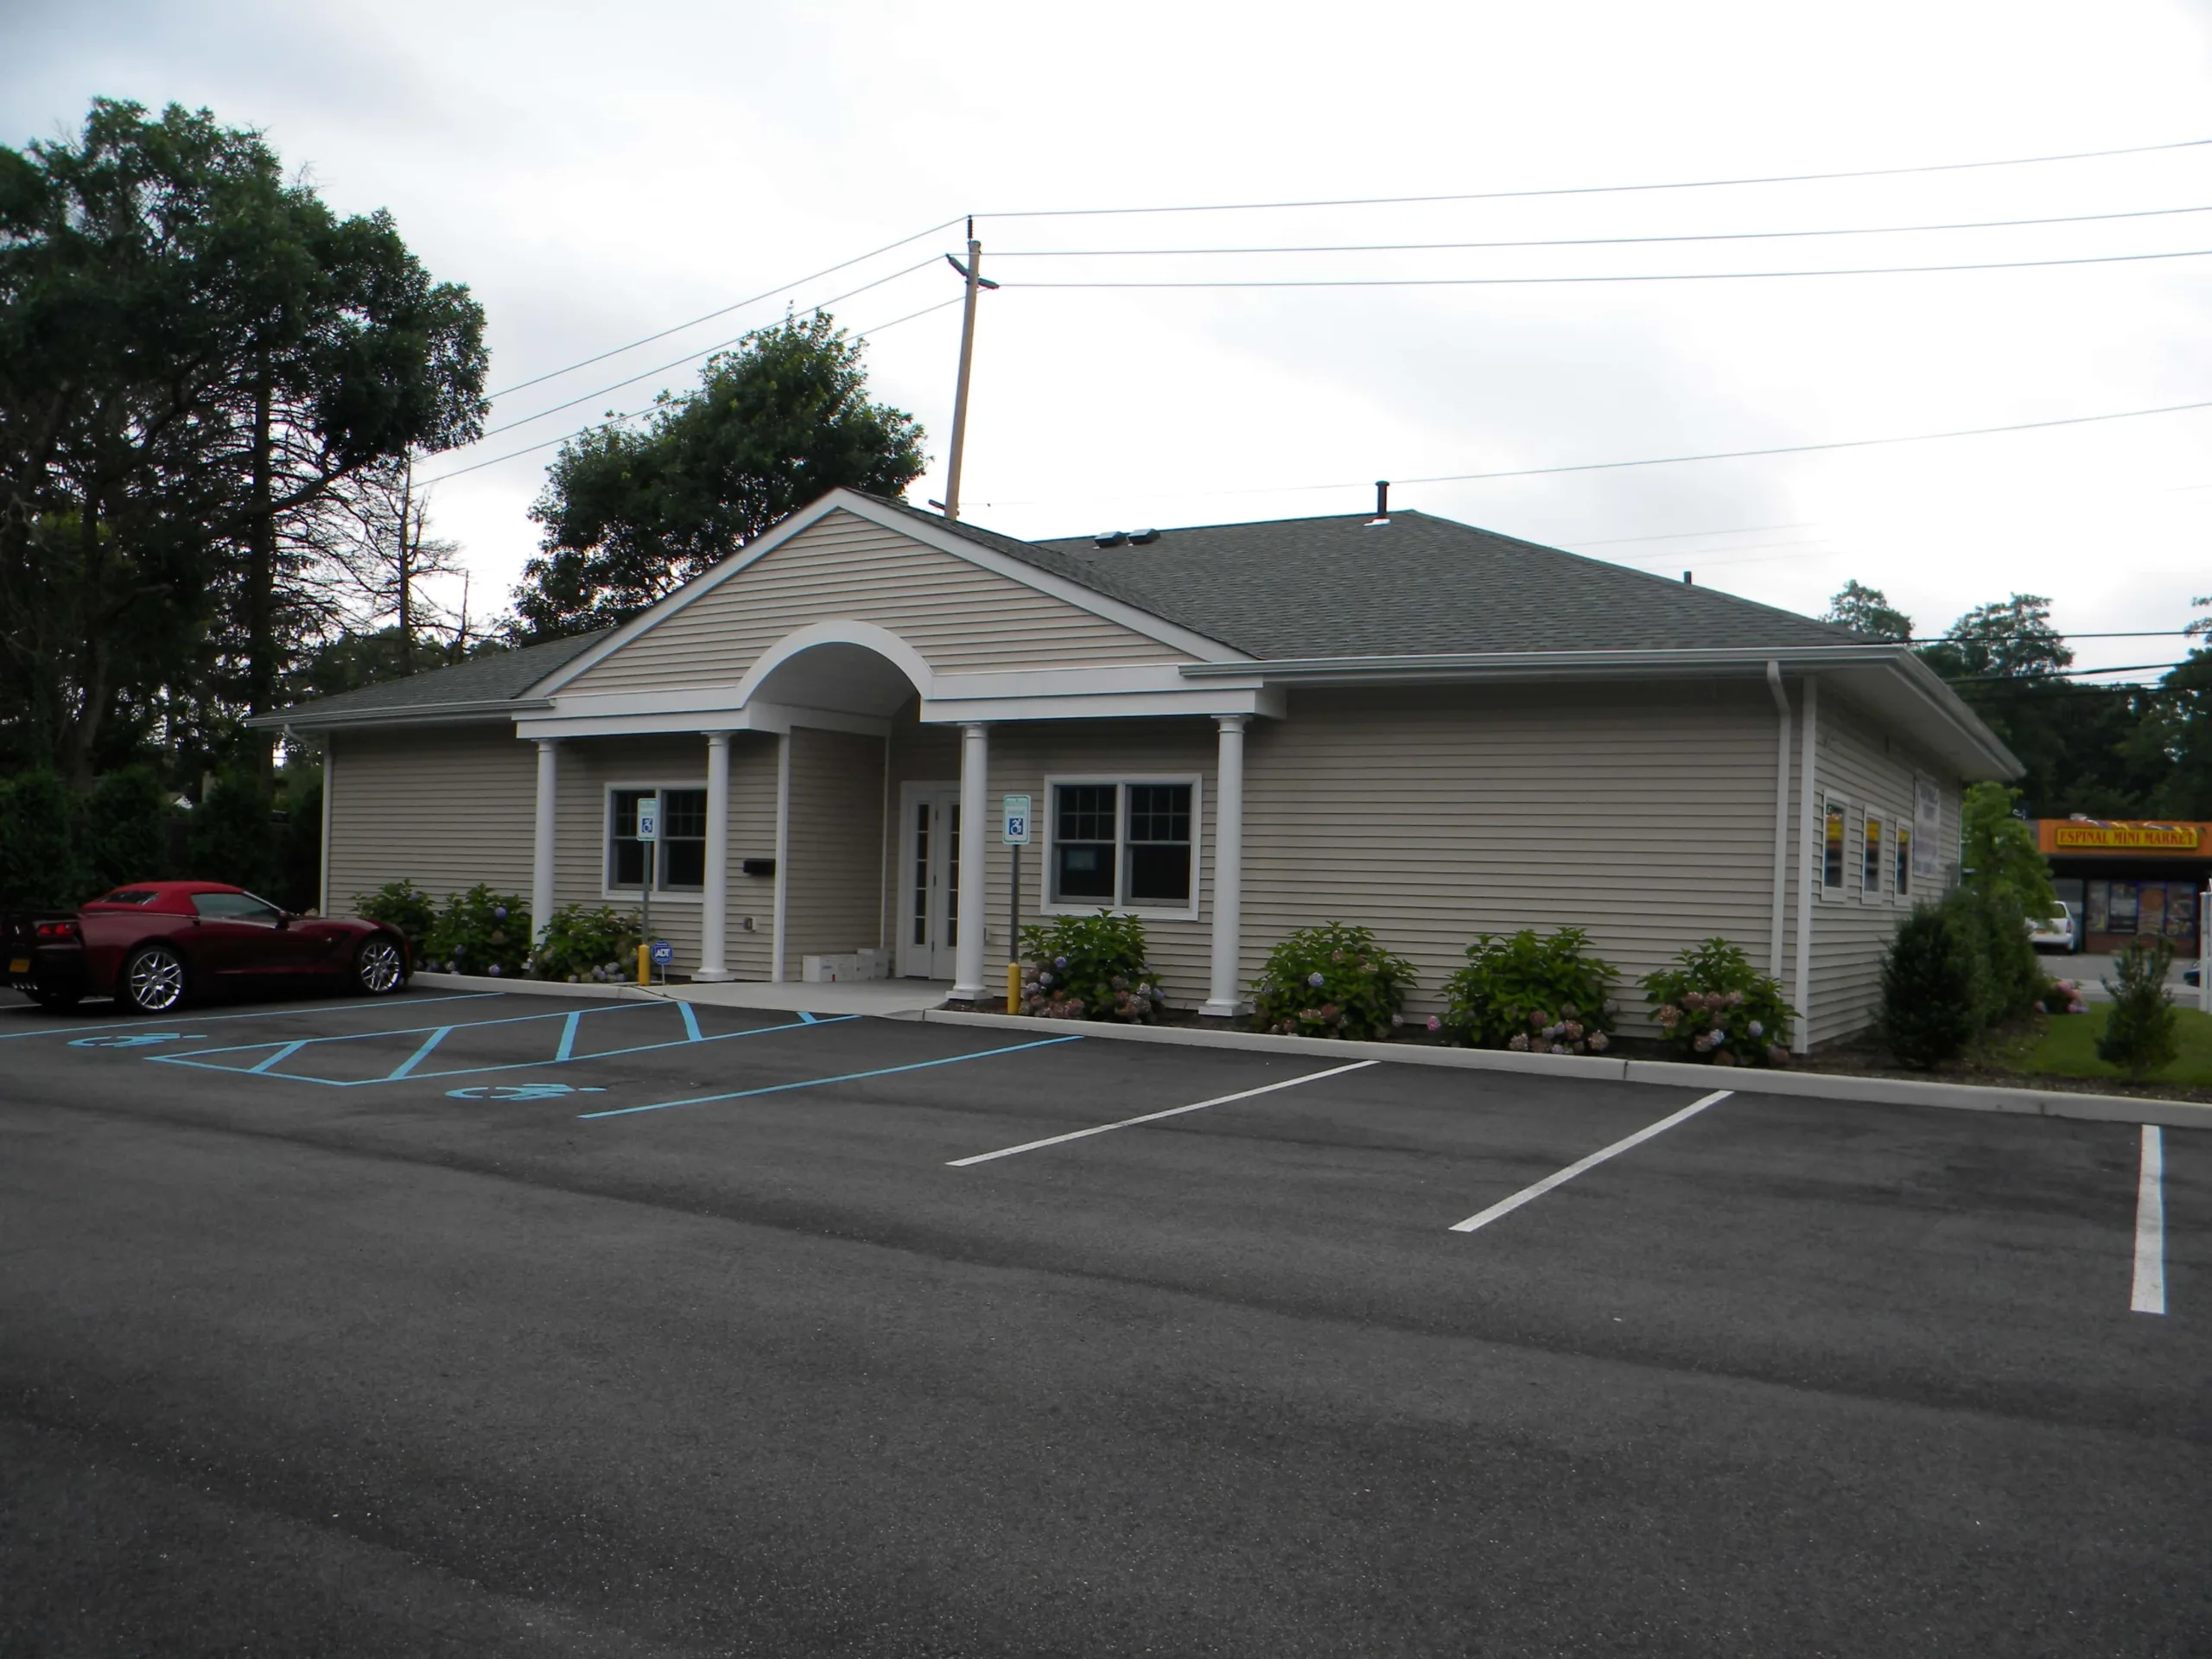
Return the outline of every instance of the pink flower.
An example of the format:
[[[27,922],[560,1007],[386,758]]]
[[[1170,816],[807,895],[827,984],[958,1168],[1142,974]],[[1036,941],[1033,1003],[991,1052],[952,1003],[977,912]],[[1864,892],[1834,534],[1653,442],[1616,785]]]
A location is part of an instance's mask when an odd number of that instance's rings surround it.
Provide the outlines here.
[[[1441,1028],[1441,1021],[1439,1016],[1432,1014],[1426,1021],[1426,1028],[1432,1033],[1439,1032]]]

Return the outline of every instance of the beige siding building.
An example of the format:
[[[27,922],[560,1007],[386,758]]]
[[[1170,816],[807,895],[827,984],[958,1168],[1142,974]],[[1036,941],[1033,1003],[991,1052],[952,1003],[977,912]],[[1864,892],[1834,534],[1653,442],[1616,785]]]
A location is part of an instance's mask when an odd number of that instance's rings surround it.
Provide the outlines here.
[[[1140,914],[1170,1000],[1217,1016],[1237,1014],[1267,950],[1294,928],[1328,919],[1364,924],[1418,967],[1421,1014],[1478,934],[1577,925],[1632,979],[1706,937],[1727,936],[1780,977],[1819,1043],[1863,1029],[1876,1003],[1880,953],[1901,915],[1955,880],[1962,784],[2018,771],[2002,745],[1908,652],[1789,613],[1411,512],[1027,543],[845,490],[823,498],[627,625],[304,705],[272,718],[327,745],[327,909],[404,876],[438,895],[484,881],[527,897],[536,918],[567,905],[635,906],[644,881],[638,803],[658,804],[652,927],[694,979],[798,979],[806,959],[874,949],[959,1000],[996,996],[1016,925],[1108,906]],[[1033,802],[1017,915],[1000,810],[1007,794]]]

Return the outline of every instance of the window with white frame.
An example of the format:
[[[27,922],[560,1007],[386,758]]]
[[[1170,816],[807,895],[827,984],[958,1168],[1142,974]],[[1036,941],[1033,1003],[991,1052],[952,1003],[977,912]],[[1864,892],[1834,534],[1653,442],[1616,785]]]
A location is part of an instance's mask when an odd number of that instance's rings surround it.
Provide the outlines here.
[[[647,861],[646,844],[638,838],[639,803],[658,798],[658,836],[652,858],[654,892],[702,892],[706,838],[706,790],[698,787],[614,787],[608,791],[606,880],[608,892],[637,892],[642,888]]]
[[[1821,875],[1820,887],[1823,898],[1841,898],[1845,893],[1848,804],[1842,797],[1825,794],[1822,799],[1819,855]]]
[[[1198,788],[1195,779],[1048,779],[1047,903],[1065,909],[1109,908],[1185,915],[1196,914]]]
[[[1870,807],[1864,814],[1860,852],[1860,884],[1862,902],[1872,904],[1881,902],[1884,896],[1884,874],[1886,847],[1885,834],[1888,825],[1885,815]]]
[[[1893,893],[1895,899],[1901,904],[1910,902],[1914,827],[1909,819],[1900,817],[1893,827],[1893,862],[1895,873]]]

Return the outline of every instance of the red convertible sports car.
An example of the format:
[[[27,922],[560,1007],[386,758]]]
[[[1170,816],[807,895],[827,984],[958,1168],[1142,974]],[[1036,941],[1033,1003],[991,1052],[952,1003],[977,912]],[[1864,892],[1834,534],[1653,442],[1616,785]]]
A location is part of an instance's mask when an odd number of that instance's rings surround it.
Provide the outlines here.
[[[6,982],[48,1008],[67,1008],[85,996],[111,996],[137,1011],[158,1014],[226,987],[252,987],[300,976],[376,996],[402,988],[411,969],[405,938],[389,925],[358,918],[296,917],[235,887],[201,881],[156,881],[122,887],[80,907],[75,917],[10,918],[6,928]]]

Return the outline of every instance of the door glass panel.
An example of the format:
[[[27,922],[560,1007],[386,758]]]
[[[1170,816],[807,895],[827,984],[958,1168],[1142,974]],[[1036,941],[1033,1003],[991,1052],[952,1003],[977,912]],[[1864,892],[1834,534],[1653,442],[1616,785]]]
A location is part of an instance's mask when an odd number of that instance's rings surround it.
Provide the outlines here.
[[[930,822],[931,809],[927,800],[917,803],[914,823],[914,860],[912,880],[912,944],[919,948],[928,945]]]

